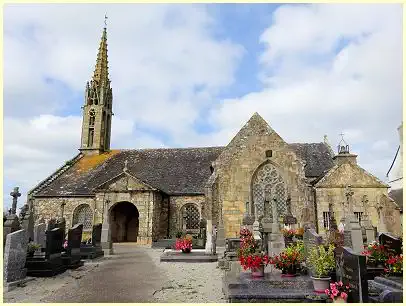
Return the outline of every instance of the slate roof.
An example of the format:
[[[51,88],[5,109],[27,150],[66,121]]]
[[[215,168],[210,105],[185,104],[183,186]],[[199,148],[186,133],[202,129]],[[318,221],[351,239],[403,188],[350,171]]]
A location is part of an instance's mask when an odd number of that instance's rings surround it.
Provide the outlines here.
[[[402,210],[403,212],[403,188],[399,189],[391,190],[388,195],[391,199],[393,199],[398,206],[399,206],[401,212]]]
[[[109,153],[95,156],[84,156],[70,168],[39,191],[34,196],[73,196],[94,195],[94,189],[122,172],[126,159],[128,163],[127,167],[130,174],[153,187],[171,195],[182,194],[204,194],[204,186],[211,174],[210,167],[225,147],[204,147],[202,148],[162,149],[122,150],[114,150]],[[306,177],[318,177],[324,173],[333,166],[332,157],[325,143],[300,144],[296,143],[290,145],[302,159],[306,160],[305,173]]]

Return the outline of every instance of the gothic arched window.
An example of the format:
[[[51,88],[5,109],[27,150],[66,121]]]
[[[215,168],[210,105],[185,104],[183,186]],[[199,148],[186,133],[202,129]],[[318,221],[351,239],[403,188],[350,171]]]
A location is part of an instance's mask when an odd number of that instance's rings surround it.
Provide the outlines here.
[[[88,204],[82,204],[78,206],[75,209],[73,214],[72,225],[73,226],[77,224],[83,224],[83,229],[84,231],[88,230],[92,230],[93,218],[93,214],[92,210]]]
[[[287,197],[287,190],[286,185],[283,178],[277,169],[271,164],[267,163],[260,168],[254,175],[252,183],[252,190],[253,202],[256,208],[258,216],[264,215],[266,209],[267,216],[272,217],[272,201],[276,200],[276,204],[278,215],[281,216],[285,215],[287,212],[287,207],[286,203]]]
[[[196,205],[192,204],[186,204],[182,209],[182,214],[181,216],[183,220],[182,225],[184,226],[186,223],[186,230],[197,230],[199,229],[200,217],[200,213]]]

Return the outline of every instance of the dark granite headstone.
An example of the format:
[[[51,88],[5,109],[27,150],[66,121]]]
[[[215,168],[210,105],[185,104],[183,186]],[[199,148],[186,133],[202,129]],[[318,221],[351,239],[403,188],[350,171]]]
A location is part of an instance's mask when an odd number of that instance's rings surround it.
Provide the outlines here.
[[[101,236],[102,224],[100,223],[93,226],[92,235],[92,245],[95,246],[100,246],[101,244]]]
[[[83,265],[83,263],[81,260],[81,243],[83,228],[83,224],[77,224],[68,230],[68,241],[66,251],[66,253],[62,255],[62,257],[64,264],[67,268],[73,269]]]
[[[241,239],[239,238],[227,238],[226,241],[226,252],[236,252],[239,247],[240,249],[240,243]]]
[[[348,297],[348,302],[363,303],[368,302],[368,285],[366,277],[366,256],[354,253],[352,249],[345,247],[341,248],[338,248],[337,253],[336,253],[339,258],[339,270],[340,268],[339,278],[345,285],[349,284],[351,291]]]
[[[386,250],[394,255],[398,255],[402,253],[402,244],[401,240],[386,233],[382,233],[379,237],[379,240],[380,244],[384,245],[384,246]]]
[[[48,221],[47,227],[47,231],[50,231],[54,229],[55,227],[56,229],[56,219],[52,218]]]
[[[64,233],[63,232],[60,228],[55,228],[46,232],[46,258],[51,258],[55,254],[61,255],[60,254],[63,250]]]
[[[36,254],[32,257],[28,257],[26,265],[27,269],[27,275],[31,276],[42,277],[47,277],[56,275],[65,271],[66,269],[63,264],[61,254],[63,250],[64,232],[59,228],[55,228],[46,232],[46,243],[45,252],[43,253]]]

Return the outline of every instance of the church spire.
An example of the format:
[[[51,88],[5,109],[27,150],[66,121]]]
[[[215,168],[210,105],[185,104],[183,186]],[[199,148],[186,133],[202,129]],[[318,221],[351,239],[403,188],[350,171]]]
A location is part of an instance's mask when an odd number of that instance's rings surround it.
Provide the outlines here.
[[[105,27],[104,27],[99,47],[96,64],[93,77],[93,81],[97,81],[100,85],[104,80],[106,83],[109,81],[108,76],[108,66],[107,45],[107,33],[106,22],[107,16],[105,16]]]
[[[106,22],[107,16],[105,16],[105,23],[99,47],[94,73],[91,81],[86,83],[84,107],[82,107],[83,111],[81,146],[80,151],[85,154],[99,154],[110,150],[111,120],[112,114],[112,91],[108,74],[107,38],[107,33]]]

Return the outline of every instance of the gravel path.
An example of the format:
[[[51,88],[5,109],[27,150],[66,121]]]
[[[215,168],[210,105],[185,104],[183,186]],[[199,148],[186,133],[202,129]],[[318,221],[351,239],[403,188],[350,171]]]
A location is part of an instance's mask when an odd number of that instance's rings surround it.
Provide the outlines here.
[[[159,257],[162,253],[162,249],[160,252],[154,255],[154,260],[165,272],[167,279],[168,279],[161,289],[155,292],[154,297],[154,302],[189,303],[225,303],[226,301],[222,292],[222,283],[221,278],[223,271],[217,268],[217,262],[207,263],[179,263],[159,262]]]
[[[221,282],[222,270],[216,268],[217,263],[161,263],[159,260],[163,250],[128,244],[114,246],[116,255],[106,257],[96,262],[88,262],[77,270],[69,270],[57,276],[50,278],[37,278],[27,283],[25,287],[18,288],[3,295],[4,303],[23,302],[170,302],[205,303],[209,302],[218,303],[225,302],[221,289]]]

